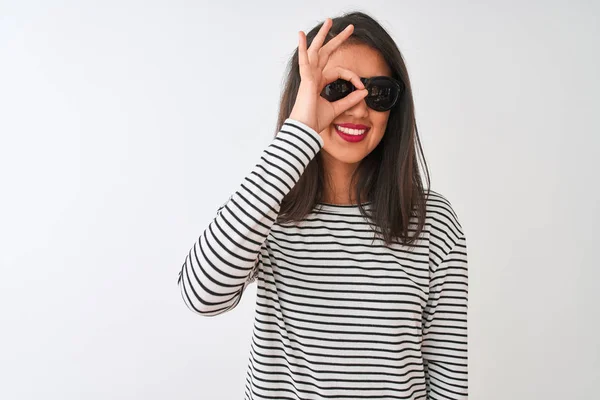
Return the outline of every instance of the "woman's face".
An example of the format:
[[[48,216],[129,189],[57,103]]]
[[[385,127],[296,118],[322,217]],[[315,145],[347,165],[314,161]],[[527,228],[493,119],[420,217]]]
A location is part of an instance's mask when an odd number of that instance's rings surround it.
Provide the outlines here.
[[[331,125],[320,133],[324,141],[324,146],[322,150],[324,162],[328,163],[337,161],[348,164],[356,164],[369,154],[379,143],[384,135],[390,111],[381,112],[368,108],[364,100],[361,101],[335,118]],[[349,44],[339,48],[331,55],[325,68],[338,66],[352,71],[360,77],[365,78],[376,76],[391,76],[391,70],[381,55],[375,50],[365,44]],[[368,129],[361,141],[347,141],[335,128],[340,124],[346,124],[365,125]]]

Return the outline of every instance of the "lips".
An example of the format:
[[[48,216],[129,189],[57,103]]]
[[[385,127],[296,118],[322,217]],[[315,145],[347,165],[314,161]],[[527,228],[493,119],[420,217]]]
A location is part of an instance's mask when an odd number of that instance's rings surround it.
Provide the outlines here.
[[[351,143],[361,142],[366,136],[370,129],[368,126],[360,124],[343,123],[341,124],[334,124],[334,127],[337,134],[344,140]],[[359,133],[356,131],[347,132],[343,132],[340,128],[364,131],[363,133]]]

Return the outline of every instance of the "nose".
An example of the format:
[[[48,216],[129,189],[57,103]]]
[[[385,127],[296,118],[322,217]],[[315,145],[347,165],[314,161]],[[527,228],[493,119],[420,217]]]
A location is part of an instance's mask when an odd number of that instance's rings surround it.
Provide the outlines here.
[[[368,107],[365,100],[363,99],[362,98],[359,102],[345,111],[344,114],[348,116],[352,116],[356,118],[357,119],[363,119],[367,117],[369,112]]]

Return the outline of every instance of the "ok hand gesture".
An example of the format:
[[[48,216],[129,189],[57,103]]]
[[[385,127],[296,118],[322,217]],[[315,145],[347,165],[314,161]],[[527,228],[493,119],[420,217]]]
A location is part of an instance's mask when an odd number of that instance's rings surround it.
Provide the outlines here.
[[[347,69],[340,67],[325,68],[331,54],[352,34],[354,27],[350,24],[341,32],[322,47],[323,43],[332,24],[332,20],[328,17],[312,42],[310,47],[307,51],[306,37],[303,31],[299,31],[299,43],[298,52],[301,81],[296,99],[290,117],[303,123],[312,128],[319,133],[325,129],[336,117],[362,100],[368,93],[357,74]],[[345,97],[334,102],[330,102],[319,95],[326,85],[340,78],[351,82],[357,89]]]

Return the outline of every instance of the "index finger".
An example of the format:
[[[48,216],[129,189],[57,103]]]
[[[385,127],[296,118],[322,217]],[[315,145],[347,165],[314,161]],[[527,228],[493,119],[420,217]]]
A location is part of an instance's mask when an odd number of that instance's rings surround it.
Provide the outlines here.
[[[325,84],[332,82],[338,79],[343,79],[351,82],[354,86],[360,90],[365,88],[364,85],[357,74],[351,70],[340,67],[333,67],[331,68],[325,68],[322,73]]]

